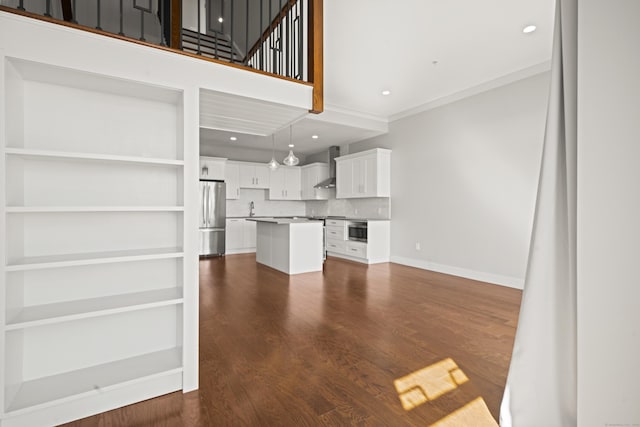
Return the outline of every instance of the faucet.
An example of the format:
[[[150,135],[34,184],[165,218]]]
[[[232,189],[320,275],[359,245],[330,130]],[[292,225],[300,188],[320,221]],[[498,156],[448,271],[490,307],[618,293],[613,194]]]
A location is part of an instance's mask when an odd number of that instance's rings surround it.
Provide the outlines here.
[[[250,208],[249,216],[252,217],[256,214],[253,212],[254,208],[255,208],[254,203],[255,202],[251,201],[249,206]]]

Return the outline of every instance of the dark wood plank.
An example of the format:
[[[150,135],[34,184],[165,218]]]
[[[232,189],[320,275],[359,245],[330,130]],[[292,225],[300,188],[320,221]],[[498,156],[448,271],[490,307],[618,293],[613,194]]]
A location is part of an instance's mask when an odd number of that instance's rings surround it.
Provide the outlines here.
[[[323,272],[289,276],[257,264],[253,254],[244,254],[200,261],[200,390],[188,394],[174,393],[75,422],[69,426],[111,426],[134,425],[185,426],[330,426],[354,425],[379,426],[426,426],[435,423],[479,397],[484,399],[493,416],[497,418],[509,364],[521,296],[517,290],[394,264],[365,265],[329,258]],[[455,389],[407,411],[402,406],[393,381],[450,357],[469,379]]]
[[[309,28],[312,32],[308,38],[308,48],[309,56],[308,60],[309,74],[309,80],[313,85],[313,97],[311,113],[321,114],[324,109],[324,97],[323,52],[323,0],[309,0]]]

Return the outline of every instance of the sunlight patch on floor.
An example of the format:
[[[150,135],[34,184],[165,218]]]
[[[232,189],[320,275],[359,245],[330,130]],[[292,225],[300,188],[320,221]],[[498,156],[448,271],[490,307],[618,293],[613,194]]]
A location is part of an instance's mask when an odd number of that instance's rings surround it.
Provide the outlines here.
[[[485,402],[482,397],[478,397],[461,408],[453,412],[430,426],[431,427],[459,427],[463,426],[486,427],[497,427],[499,426],[491,414]]]
[[[404,409],[408,411],[428,401],[433,400],[455,389],[460,385],[468,381],[468,377],[459,369],[457,365],[450,357],[444,360],[412,373],[393,382],[399,395],[400,400]]]

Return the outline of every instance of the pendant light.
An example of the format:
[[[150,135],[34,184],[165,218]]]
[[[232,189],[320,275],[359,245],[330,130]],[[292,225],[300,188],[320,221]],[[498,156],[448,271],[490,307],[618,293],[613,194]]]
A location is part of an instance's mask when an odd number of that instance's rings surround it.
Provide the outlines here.
[[[283,161],[284,164],[288,166],[294,166],[298,164],[299,163],[299,159],[295,156],[292,150],[293,146],[294,146],[292,142],[292,126],[290,126],[290,136],[289,145],[290,149],[288,154]]]
[[[268,163],[268,168],[272,170],[276,170],[279,166],[279,164],[275,158],[275,137],[272,133],[272,158]]]

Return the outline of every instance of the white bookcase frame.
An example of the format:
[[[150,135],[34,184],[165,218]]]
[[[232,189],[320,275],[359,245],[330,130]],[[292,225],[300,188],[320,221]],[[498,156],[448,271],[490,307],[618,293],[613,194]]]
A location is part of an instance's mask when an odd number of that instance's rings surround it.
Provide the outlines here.
[[[197,182],[197,150],[184,145],[193,132],[184,128],[197,122],[197,94],[6,57],[0,53],[0,135],[0,233],[3,237],[0,254],[0,426],[59,424],[181,389],[188,391],[197,387],[197,262],[194,227],[196,190],[188,185]]]

